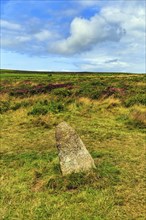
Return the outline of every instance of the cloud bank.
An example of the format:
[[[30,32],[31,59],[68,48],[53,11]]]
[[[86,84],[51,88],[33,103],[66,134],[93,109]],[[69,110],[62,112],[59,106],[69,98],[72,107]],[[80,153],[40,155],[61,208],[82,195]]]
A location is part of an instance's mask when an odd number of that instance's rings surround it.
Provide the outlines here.
[[[19,54],[24,54],[28,56],[43,57],[48,57],[48,59],[58,59],[62,58],[66,59],[67,69],[72,68],[80,70],[89,70],[96,71],[100,70],[111,71],[119,68],[122,71],[141,71],[145,72],[145,36],[146,30],[145,18],[146,14],[145,9],[145,1],[141,0],[142,1],[135,0],[131,1],[121,0],[117,1],[99,0],[96,1],[92,0],[86,1],[82,0],[65,2],[47,1],[43,4],[43,2],[38,0],[37,2],[32,0],[28,2],[13,1],[9,0],[2,4],[1,29],[1,46],[2,50]]]

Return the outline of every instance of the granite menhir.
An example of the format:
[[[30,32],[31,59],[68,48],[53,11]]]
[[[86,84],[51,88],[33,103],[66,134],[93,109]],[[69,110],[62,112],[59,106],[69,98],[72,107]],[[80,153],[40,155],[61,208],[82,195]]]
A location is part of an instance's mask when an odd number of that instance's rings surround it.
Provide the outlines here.
[[[69,126],[66,122],[61,122],[56,128],[56,134],[55,132],[57,146],[59,154],[60,165],[61,169],[63,175],[80,172],[86,172],[90,170],[95,167],[94,161],[83,143],[79,136],[73,128]]]

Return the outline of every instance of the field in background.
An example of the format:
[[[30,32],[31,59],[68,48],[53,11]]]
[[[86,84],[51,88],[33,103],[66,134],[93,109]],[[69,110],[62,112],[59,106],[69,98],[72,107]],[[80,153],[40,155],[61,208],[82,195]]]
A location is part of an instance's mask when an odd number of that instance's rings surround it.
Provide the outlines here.
[[[144,165],[146,120],[145,113],[146,96],[144,92],[145,84],[145,75],[141,74],[99,74],[93,74],[33,73],[12,72],[3,70],[1,76],[1,161],[1,216],[3,220],[26,220],[63,220],[134,220],[145,220],[144,203]],[[95,161],[97,169],[87,174],[80,173],[71,175],[66,177],[61,176],[54,134],[56,125],[65,119],[79,134]]]

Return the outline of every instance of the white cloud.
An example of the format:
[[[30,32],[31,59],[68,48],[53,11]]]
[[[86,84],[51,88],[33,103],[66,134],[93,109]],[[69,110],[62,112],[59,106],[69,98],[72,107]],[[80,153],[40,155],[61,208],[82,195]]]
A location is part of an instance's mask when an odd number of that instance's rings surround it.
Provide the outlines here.
[[[126,29],[128,33],[134,30],[141,31],[145,31],[145,9],[141,7],[134,8],[132,7],[125,8],[127,7],[119,8],[121,7],[113,7],[109,6],[111,7],[106,7],[101,10],[101,15],[105,17],[109,22],[114,23],[116,22],[122,24],[122,27]]]
[[[79,63],[79,65],[82,70],[93,71],[97,71],[101,69],[103,69],[105,72],[106,70],[108,71],[115,69],[122,68],[120,69],[125,68],[129,66],[127,62],[119,59],[118,60],[116,56],[110,56],[109,54],[109,56],[105,54],[101,55],[100,54],[98,55],[93,56],[88,55],[88,58],[83,58],[83,61],[81,65]]]
[[[106,21],[103,17],[99,15],[96,15],[88,19],[76,17],[71,23],[70,28],[70,36],[66,39],[60,41],[56,43],[55,50],[56,52],[64,54],[72,54],[84,51],[85,50],[91,49],[93,45],[107,40],[114,41],[119,41],[124,34],[124,29],[123,29],[118,25],[116,23],[111,25],[111,24]]]
[[[2,28],[13,30],[18,30],[16,31],[21,30],[21,25],[11,22],[4,20],[0,20],[1,29]]]
[[[31,36],[26,36],[28,35],[24,36],[26,35],[23,36],[19,35],[21,36],[16,36],[16,41],[18,41],[20,43],[26,42],[31,40]]]
[[[1,36],[2,34],[1,41],[1,46],[5,48],[9,48],[9,46],[12,50],[12,48],[16,48],[15,49],[19,47],[19,45],[23,45],[24,47],[24,43],[31,41],[32,37],[31,35],[26,34],[19,31],[19,33],[15,31],[16,32],[10,31],[12,30],[8,30],[3,32],[2,30]],[[21,48],[22,50],[22,47]]]
[[[47,39],[52,37],[52,33],[50,31],[46,30],[43,30],[35,34],[34,35],[34,36],[37,40],[42,41],[47,40]]]

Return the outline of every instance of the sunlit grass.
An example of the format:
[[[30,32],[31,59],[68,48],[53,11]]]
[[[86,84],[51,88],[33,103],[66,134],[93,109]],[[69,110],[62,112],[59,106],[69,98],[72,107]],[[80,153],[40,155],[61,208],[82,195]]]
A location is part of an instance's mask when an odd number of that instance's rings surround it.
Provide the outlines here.
[[[105,98],[101,95],[98,99],[91,99],[90,94],[86,96],[77,93],[77,87],[75,87],[70,96],[66,96],[65,91],[41,94],[19,97],[11,96],[8,91],[2,94],[1,99],[2,103],[1,126],[1,218],[5,220],[11,219],[50,220],[71,219],[79,220],[83,219],[108,220],[145,219],[144,204],[144,190],[145,132],[145,106],[142,104],[132,104],[126,107],[122,97],[113,95]],[[62,177],[59,166],[58,154],[55,141],[55,128],[57,124],[63,120],[67,121],[70,125],[76,129],[95,161],[96,169],[89,173],[85,174],[84,173],[74,174],[66,177]],[[24,75],[20,77],[15,75],[13,76],[6,75],[2,81],[3,84],[18,88],[20,81],[23,86],[23,81],[30,80],[32,84],[38,84],[50,77],[50,81],[59,83],[67,81],[79,86],[79,80],[82,84],[90,82],[89,88],[92,82],[99,85],[104,82],[108,86],[113,83],[114,85],[122,83],[125,78],[131,87],[125,96],[128,100],[132,94],[137,82],[139,91],[142,93],[140,80],[142,76],[134,75],[86,76],[55,75],[53,76]],[[47,109],[46,114],[29,114],[39,102],[41,107],[45,105]],[[65,106],[63,111],[59,109],[56,111],[55,107],[50,107],[51,101],[60,102]],[[96,86],[94,85],[91,90],[95,89],[96,93]]]

